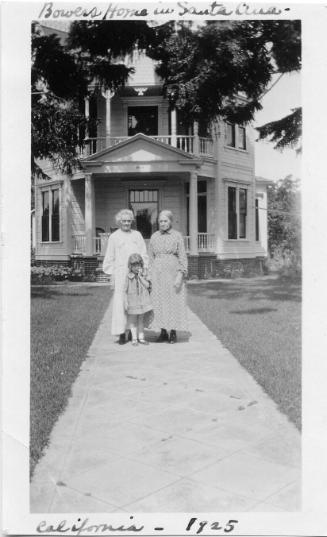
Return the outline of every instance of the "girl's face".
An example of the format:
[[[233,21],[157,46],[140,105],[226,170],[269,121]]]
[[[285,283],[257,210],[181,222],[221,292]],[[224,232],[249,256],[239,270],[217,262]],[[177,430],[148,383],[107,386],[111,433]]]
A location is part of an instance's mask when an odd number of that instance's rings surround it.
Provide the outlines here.
[[[169,230],[171,226],[171,222],[169,218],[167,216],[161,215],[159,219],[159,227],[161,231],[165,231]]]
[[[134,274],[138,274],[140,271],[141,273],[142,267],[140,263],[133,263],[131,266],[131,270]]]

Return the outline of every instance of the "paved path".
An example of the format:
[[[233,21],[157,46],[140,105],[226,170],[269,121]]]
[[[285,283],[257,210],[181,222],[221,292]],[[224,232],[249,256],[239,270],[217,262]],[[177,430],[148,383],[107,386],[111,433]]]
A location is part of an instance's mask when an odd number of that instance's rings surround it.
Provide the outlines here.
[[[76,382],[67,408],[54,427],[49,447],[36,468],[31,488],[31,512],[84,512],[211,512],[246,511],[300,511],[300,434],[231,354],[193,313],[189,313],[192,337],[174,345],[152,343],[147,347],[117,346],[109,334],[111,312],[109,307],[98,330]]]

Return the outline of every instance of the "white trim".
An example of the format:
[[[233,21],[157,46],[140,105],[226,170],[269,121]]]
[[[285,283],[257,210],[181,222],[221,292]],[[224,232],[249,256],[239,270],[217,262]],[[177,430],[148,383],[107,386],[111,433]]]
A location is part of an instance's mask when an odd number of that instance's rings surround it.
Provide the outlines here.
[[[238,241],[243,243],[246,242],[251,242],[249,238],[249,185],[244,183],[243,184],[239,182],[231,180],[225,181],[225,207],[226,211],[225,216],[225,237],[223,240],[226,244],[226,242],[236,244],[234,243]],[[236,204],[237,226],[237,238],[233,239],[228,238],[228,187],[236,188]],[[246,235],[243,239],[239,237],[239,215],[239,192],[240,188],[246,190],[246,219],[245,223]]]
[[[39,228],[41,240],[39,242],[40,245],[55,244],[63,244],[63,240],[62,238],[63,234],[63,230],[62,195],[62,183],[60,184],[52,184],[47,187],[44,184],[44,188],[40,188],[41,194],[40,207],[40,211]],[[58,190],[59,206],[59,240],[52,240],[52,215],[53,193],[54,190]],[[42,241],[42,229],[43,207],[43,199],[42,194],[45,192],[49,192],[49,241]]]

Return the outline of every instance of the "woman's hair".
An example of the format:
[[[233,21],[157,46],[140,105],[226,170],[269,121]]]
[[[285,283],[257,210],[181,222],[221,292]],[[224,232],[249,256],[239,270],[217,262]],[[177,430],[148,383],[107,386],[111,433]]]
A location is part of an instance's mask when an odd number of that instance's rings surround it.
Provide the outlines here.
[[[159,220],[161,216],[163,216],[167,217],[170,221],[171,225],[173,221],[173,215],[172,211],[168,210],[162,210],[161,212],[160,210],[159,216]]]
[[[121,209],[115,216],[115,218],[116,224],[120,226],[121,224],[121,222],[124,216],[127,216],[131,218],[132,222],[134,221],[134,216],[133,212],[129,209]]]
[[[134,264],[140,264],[142,267],[143,269],[144,264],[143,259],[140,254],[136,253],[129,255],[128,264],[128,269],[131,270],[131,266]]]

